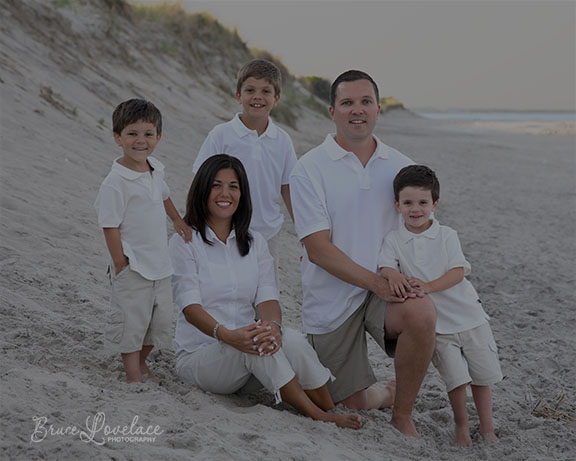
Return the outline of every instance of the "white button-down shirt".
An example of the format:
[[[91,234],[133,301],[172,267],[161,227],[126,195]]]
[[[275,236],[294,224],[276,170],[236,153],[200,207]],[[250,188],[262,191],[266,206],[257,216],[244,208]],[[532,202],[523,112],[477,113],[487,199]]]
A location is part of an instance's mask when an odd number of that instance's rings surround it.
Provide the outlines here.
[[[148,161],[153,170],[152,172],[137,172],[119,164],[117,158],[113,163],[111,171],[102,183],[94,205],[98,212],[98,225],[103,228],[119,228],[124,255],[128,257],[131,269],[150,280],[158,280],[172,275],[172,268],[167,248],[166,214],[163,201],[170,197],[170,191],[164,180],[164,166],[156,158],[148,157]]]
[[[247,173],[250,187],[253,211],[251,227],[269,240],[279,232],[284,219],[279,203],[281,190],[281,186],[289,183],[289,176],[297,160],[292,142],[288,134],[274,123],[270,117],[266,131],[259,137],[257,131],[248,129],[240,119],[240,113],[236,115],[231,121],[215,126],[205,140],[193,165],[193,170],[195,174],[206,159],[217,154],[227,154],[238,158],[242,163]]]
[[[328,135],[323,143],[300,158],[291,175],[291,196],[295,219],[295,227],[300,240],[318,231],[329,230],[332,243],[358,264],[376,273],[378,253],[388,232],[398,227],[399,216],[394,207],[393,179],[401,168],[413,163],[409,158],[375,138],[377,143],[376,150],[364,168],[354,153],[345,150],[336,143],[333,135]],[[311,262],[305,254],[302,265],[303,304],[302,309],[303,330],[307,333],[322,334],[335,330],[359,307],[366,295],[367,291],[343,281]]]
[[[456,231],[447,226],[441,226],[435,218],[431,227],[420,234],[415,234],[407,230],[403,223],[398,229],[388,234],[378,260],[378,267],[389,267],[397,270],[408,277],[415,277],[427,282],[440,278],[451,269],[463,266],[465,275],[470,273],[471,268],[462,251],[459,239]],[[452,334],[468,330],[479,326],[487,321],[489,317],[484,311],[476,291],[469,280],[465,279],[449,289],[429,294],[436,307],[437,315],[436,331],[440,334]]]
[[[255,313],[253,307],[265,301],[278,299],[275,278],[273,259],[268,250],[267,243],[259,233],[253,232],[254,240],[247,256],[242,257],[239,253],[234,232],[232,232],[225,243],[219,240],[210,227],[206,227],[206,237],[213,245],[206,244],[199,233],[194,232],[192,242],[186,244],[182,238],[176,234],[169,240],[169,251],[174,268],[172,280],[174,299],[178,312],[175,340],[175,348],[177,353],[183,350],[190,352],[216,341],[213,337],[206,335],[186,320],[182,310],[192,304],[198,304],[216,320],[227,328],[234,329],[249,325],[255,321]]]

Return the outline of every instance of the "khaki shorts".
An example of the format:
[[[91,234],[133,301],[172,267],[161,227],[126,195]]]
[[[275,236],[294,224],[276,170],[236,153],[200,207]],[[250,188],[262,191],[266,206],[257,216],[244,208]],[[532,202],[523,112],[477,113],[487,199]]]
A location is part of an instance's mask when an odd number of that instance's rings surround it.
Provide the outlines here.
[[[460,333],[450,334],[436,334],[436,347],[433,355],[432,362],[439,372],[446,385],[448,393],[461,385],[469,383],[480,386],[486,386],[494,384],[502,380],[502,374],[498,358],[497,347],[488,322],[477,327]]]
[[[369,291],[364,301],[354,313],[340,326],[335,330],[326,334],[309,334],[308,339],[316,351],[322,364],[328,368],[337,379],[333,382],[328,382],[328,388],[333,400],[337,403],[359,391],[367,388],[376,382],[376,378],[369,362],[366,335],[366,331],[375,339],[378,344],[390,357],[394,356],[397,339],[385,339],[384,321],[386,302]]]
[[[261,356],[244,353],[227,344],[214,343],[191,352],[181,351],[176,358],[176,372],[183,381],[194,384],[205,391],[221,394],[230,394],[238,391],[247,392],[247,385],[254,392],[264,387],[276,396],[277,404],[281,401],[279,390],[295,377],[305,391],[320,388],[332,377],[329,370],[322,365],[313,349],[302,334],[292,329],[284,328],[283,345],[277,353],[271,356]]]
[[[111,286],[111,302],[107,317],[105,336],[108,349],[116,352],[129,353],[141,350],[144,345],[152,345],[156,347],[170,346],[173,337],[172,326],[172,300],[171,277],[155,281],[148,280],[127,266],[119,274],[110,276]]]

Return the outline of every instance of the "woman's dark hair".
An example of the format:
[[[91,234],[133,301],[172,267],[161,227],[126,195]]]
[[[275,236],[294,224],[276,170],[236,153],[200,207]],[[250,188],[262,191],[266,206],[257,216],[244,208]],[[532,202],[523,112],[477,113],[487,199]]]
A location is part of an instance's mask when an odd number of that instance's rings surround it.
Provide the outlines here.
[[[237,175],[241,194],[238,207],[232,218],[232,222],[239,251],[242,256],[248,255],[253,238],[249,230],[252,212],[252,207],[248,180],[246,172],[240,160],[235,157],[224,154],[219,154],[210,157],[202,163],[195,176],[188,192],[184,221],[200,234],[205,243],[212,245],[206,236],[206,228],[209,216],[208,201],[216,175],[221,169],[232,169]]]

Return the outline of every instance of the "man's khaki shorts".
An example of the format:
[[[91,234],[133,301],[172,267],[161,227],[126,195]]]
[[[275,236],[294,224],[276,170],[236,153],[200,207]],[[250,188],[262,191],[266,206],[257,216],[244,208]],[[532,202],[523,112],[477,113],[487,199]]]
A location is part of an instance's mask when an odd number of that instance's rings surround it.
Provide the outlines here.
[[[172,325],[172,315],[173,311],[172,298],[171,277],[153,281],[146,279],[127,266],[118,275],[111,275],[111,301],[107,319],[105,335],[108,349],[116,352],[129,353],[141,350],[144,345],[152,345],[156,347],[170,346],[173,338]]]
[[[335,330],[326,334],[309,334],[308,339],[316,351],[322,364],[328,368],[337,379],[333,382],[328,382],[328,388],[333,400],[337,403],[359,391],[367,388],[376,382],[376,378],[370,365],[368,358],[366,331],[372,336],[378,344],[389,356],[393,358],[396,345],[396,339],[391,340],[385,339],[384,323],[386,304],[387,303],[369,291],[364,301],[352,315],[340,326]]]

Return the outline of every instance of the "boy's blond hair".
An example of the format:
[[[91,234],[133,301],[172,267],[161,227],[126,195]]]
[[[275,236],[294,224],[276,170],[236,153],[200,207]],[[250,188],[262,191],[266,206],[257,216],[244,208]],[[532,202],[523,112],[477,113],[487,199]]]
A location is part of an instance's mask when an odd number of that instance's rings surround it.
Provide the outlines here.
[[[264,79],[274,86],[275,96],[280,95],[282,81],[280,69],[273,63],[267,60],[261,59],[255,59],[248,62],[239,70],[237,78],[237,86],[236,90],[238,94],[240,94],[242,85],[248,78],[252,77],[258,79]]]

